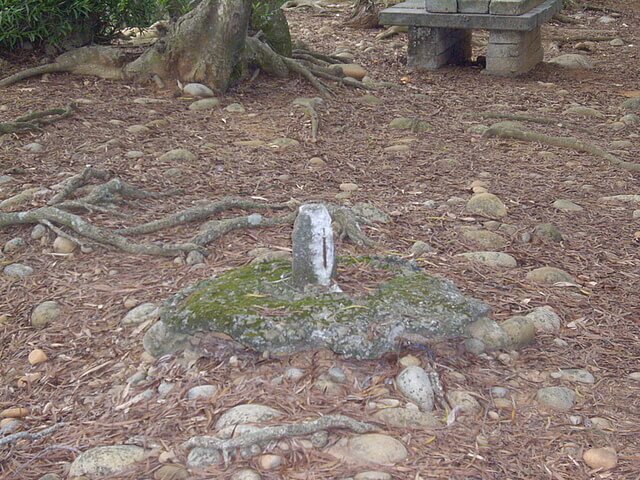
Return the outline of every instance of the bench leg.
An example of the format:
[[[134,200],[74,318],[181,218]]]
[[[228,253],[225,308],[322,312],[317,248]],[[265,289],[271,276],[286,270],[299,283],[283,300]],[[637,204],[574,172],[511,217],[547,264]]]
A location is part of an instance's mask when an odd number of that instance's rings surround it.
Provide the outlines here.
[[[493,30],[490,31],[486,60],[487,60],[486,73],[495,75],[510,76],[514,76],[526,73],[535,67],[543,58],[543,50],[541,39],[540,26],[528,32]]]
[[[471,56],[471,31],[460,29],[419,27],[409,27],[408,35],[409,39],[408,50],[408,67],[417,70],[434,70],[446,64],[462,64],[469,61]]]

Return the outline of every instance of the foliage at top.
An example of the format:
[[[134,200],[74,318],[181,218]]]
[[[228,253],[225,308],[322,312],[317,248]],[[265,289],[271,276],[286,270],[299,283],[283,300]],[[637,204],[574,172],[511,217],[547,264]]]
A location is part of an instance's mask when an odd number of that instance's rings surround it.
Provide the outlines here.
[[[106,40],[112,38],[122,27],[147,27],[158,17],[169,0],[0,0],[0,48],[8,50],[15,48],[28,41],[35,45],[46,44],[58,46],[72,35],[79,34],[91,40]]]

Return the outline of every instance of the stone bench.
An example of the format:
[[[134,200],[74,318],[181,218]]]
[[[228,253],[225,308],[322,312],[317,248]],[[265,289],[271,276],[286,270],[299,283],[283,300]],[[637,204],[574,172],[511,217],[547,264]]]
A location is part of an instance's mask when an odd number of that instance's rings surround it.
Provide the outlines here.
[[[489,38],[486,57],[486,70],[489,74],[511,76],[523,74],[534,68],[543,58],[540,27],[562,9],[562,0],[410,0],[380,12],[380,24],[409,26],[408,67],[420,70],[434,70],[446,64],[464,64],[471,60],[471,34],[474,29],[489,30]]]

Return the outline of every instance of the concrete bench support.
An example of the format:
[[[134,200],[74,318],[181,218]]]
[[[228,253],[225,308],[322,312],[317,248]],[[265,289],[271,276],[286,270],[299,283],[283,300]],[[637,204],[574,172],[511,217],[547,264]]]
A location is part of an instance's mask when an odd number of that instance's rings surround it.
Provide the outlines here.
[[[541,37],[540,26],[533,30],[525,32],[504,30],[491,30],[489,36],[489,43],[487,47],[486,62],[486,72],[490,74],[507,76],[518,75],[528,72],[543,60],[543,49],[541,41]]]
[[[471,31],[458,29],[418,27],[413,26],[408,28],[408,67],[418,70],[434,70],[446,64],[463,64],[471,58]]]
[[[460,64],[470,59],[471,53],[470,43],[471,31],[477,29],[489,30],[490,36],[487,51],[487,74],[508,76],[524,74],[534,68],[543,58],[543,50],[541,42],[540,27],[562,8],[562,0],[428,0],[415,0],[408,0],[380,12],[380,23],[387,25],[405,25],[409,27],[408,67],[420,70],[434,70],[446,64]]]

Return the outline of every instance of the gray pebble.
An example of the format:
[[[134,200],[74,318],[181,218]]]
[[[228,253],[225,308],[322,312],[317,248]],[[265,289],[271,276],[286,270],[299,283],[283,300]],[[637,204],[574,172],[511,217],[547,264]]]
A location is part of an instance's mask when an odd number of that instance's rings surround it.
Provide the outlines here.
[[[24,278],[29,276],[33,274],[34,272],[33,268],[29,266],[22,264],[18,263],[14,263],[6,266],[3,271],[4,274],[10,277],[20,278]]]
[[[346,374],[342,368],[338,367],[333,367],[329,369],[327,373],[329,378],[333,381],[337,383],[345,383],[347,379],[347,378]]]

